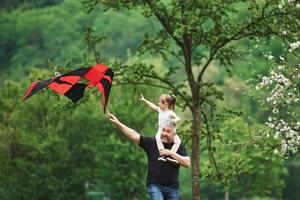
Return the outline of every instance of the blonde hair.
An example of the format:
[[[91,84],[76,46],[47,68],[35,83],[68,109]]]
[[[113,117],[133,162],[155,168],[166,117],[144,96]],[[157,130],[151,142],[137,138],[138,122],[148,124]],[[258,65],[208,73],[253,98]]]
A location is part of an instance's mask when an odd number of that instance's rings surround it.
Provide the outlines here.
[[[175,110],[176,97],[174,95],[162,94],[160,97],[160,98],[165,100],[167,104],[169,109],[174,110]]]

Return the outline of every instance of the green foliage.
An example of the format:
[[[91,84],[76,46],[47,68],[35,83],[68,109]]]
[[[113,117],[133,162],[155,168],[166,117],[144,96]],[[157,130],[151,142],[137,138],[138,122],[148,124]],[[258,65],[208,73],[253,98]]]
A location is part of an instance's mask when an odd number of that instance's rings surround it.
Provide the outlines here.
[[[287,175],[287,170],[283,166],[283,162],[279,157],[277,158],[269,151],[265,147],[266,142],[263,138],[264,127],[256,125],[246,125],[242,118],[238,117],[235,117],[230,119],[226,118],[220,126],[220,133],[214,133],[215,136],[212,141],[211,145],[214,152],[216,162],[216,166],[208,161],[204,161],[203,166],[203,191],[207,194],[209,198],[217,199],[223,197],[226,187],[229,191],[231,198],[249,198],[257,196],[262,197],[271,197],[280,198],[282,189],[284,186],[283,176]],[[212,192],[213,187],[216,191]],[[217,171],[213,169],[217,167]]]
[[[299,185],[299,178],[300,158],[299,153],[295,154],[297,155],[294,155],[286,161],[286,165],[289,171],[289,175],[284,178],[286,183],[286,186],[283,192],[283,196],[290,199],[298,199],[300,196],[300,192],[297,186]]]
[[[17,83],[7,80],[0,92],[1,122],[0,140],[1,162],[1,174],[0,178],[1,186],[0,193],[1,199],[70,199],[88,199],[88,191],[98,191],[113,199],[119,199],[125,197],[129,199],[145,199],[145,156],[142,149],[119,136],[115,128],[108,121],[102,113],[99,92],[87,91],[86,97],[75,106],[65,98],[46,90],[24,102],[21,101],[21,97],[24,92],[24,85],[29,85],[28,80]],[[123,121],[145,134],[154,134],[155,115],[150,115],[144,105],[134,106],[139,100],[133,101],[131,93],[121,92],[129,88],[113,88],[109,109],[120,116]],[[36,70],[32,74],[33,79],[50,76],[51,72]],[[130,113],[131,118],[125,118]],[[85,188],[88,182],[90,187]]]
[[[4,0],[0,2],[0,7],[1,9],[11,11],[9,10],[18,9],[25,10],[37,8],[41,8],[58,4],[62,2],[62,0]]]
[[[80,23],[85,23],[85,19],[82,12],[78,9],[78,5],[70,0],[58,6],[48,7],[44,9],[36,9],[25,11],[15,10],[10,13],[6,12],[0,13],[5,17],[4,20],[5,23],[1,23],[1,29],[5,29],[6,37],[1,38],[1,40],[4,44],[4,48],[1,52],[1,57],[3,54],[3,60],[1,63],[1,70],[10,71],[12,77],[20,78],[24,76],[23,74],[19,75],[16,71],[27,74],[30,67],[40,67],[40,68],[48,66],[48,59],[49,59],[57,63],[64,63],[70,56],[80,57],[80,51],[77,50],[79,47],[83,32]],[[77,13],[77,17],[70,17],[70,11]],[[10,34],[12,39],[12,40],[6,39]],[[12,53],[6,54],[7,51]]]
[[[80,66],[90,65],[100,60],[111,65],[116,73],[116,77],[110,100],[108,109],[119,116],[122,121],[146,135],[155,135],[157,116],[138,102],[141,92],[155,103],[160,93],[172,92],[177,96],[178,102],[177,106],[182,109],[179,115],[185,120],[180,124],[179,133],[189,152],[192,148],[192,117],[187,108],[191,105],[193,101],[188,81],[191,76],[186,76],[185,60],[182,56],[182,48],[178,47],[178,41],[184,39],[181,35],[192,36],[192,70],[194,75],[200,74],[203,67],[208,66],[209,70],[198,83],[201,95],[206,98],[201,105],[209,120],[207,125],[213,133],[209,134],[203,124],[200,149],[202,172],[201,183],[203,198],[222,199],[226,188],[232,198],[256,198],[268,197],[281,198],[280,192],[283,187],[282,176],[286,176],[286,171],[281,160],[272,157],[272,140],[262,141],[259,134],[265,129],[256,123],[264,121],[266,114],[261,112],[255,101],[247,95],[249,91],[247,85],[243,80],[268,70],[268,64],[263,57],[265,53],[270,51],[275,55],[280,55],[285,46],[280,38],[287,38],[298,33],[297,19],[299,15],[295,9],[289,9],[282,18],[276,17],[278,9],[274,1],[192,1],[154,1],[154,7],[144,6],[146,1],[109,1],[83,0],[89,15],[84,14],[78,1],[66,0],[62,1],[4,1],[0,3],[2,9],[0,15],[0,68],[1,72],[0,109],[0,184],[0,199],[86,199],[97,193],[112,199],[146,199],[145,182],[146,162],[144,153],[139,148],[118,135],[116,129],[107,121],[102,113],[98,91],[88,91],[85,98],[75,105],[49,91],[45,91],[23,103],[20,100],[26,86],[32,81],[52,76],[56,72],[62,72]],[[293,188],[292,183],[297,183],[297,161],[291,160],[288,166],[291,174],[284,179],[288,187],[284,191],[282,198],[292,198],[291,193],[297,197],[297,188]],[[181,199],[192,199],[190,170],[183,169],[180,173],[181,185]],[[154,16],[153,8],[157,9],[171,28],[167,33]],[[228,78],[228,72],[241,78]],[[262,12],[264,8],[266,21],[262,22]],[[181,6],[185,6],[182,16],[179,11]],[[26,81],[21,78],[30,73],[29,77]],[[243,110],[244,115],[231,109]],[[281,33],[284,29],[288,32],[284,37]],[[8,81],[4,83],[6,78],[19,81]],[[209,118],[212,108],[215,113]],[[40,69],[49,67],[52,71]],[[157,90],[148,86],[158,86]],[[202,124],[206,123],[202,115]],[[238,85],[242,90],[235,90]],[[119,59],[111,61],[111,57]],[[40,68],[32,71],[32,67]],[[270,36],[277,35],[273,40]]]
[[[140,20],[138,14],[129,14],[103,13],[101,16],[94,13],[90,15],[85,14],[81,9],[80,2],[67,0],[62,3],[57,5],[47,7],[43,9],[30,9],[25,11],[19,10],[13,10],[10,12],[1,12],[0,30],[6,30],[1,32],[0,46],[0,68],[1,72],[6,72],[1,74],[1,80],[8,76],[18,79],[29,73],[31,67],[35,67],[42,68],[49,67],[49,60],[54,63],[61,65],[71,58],[75,66],[91,64],[92,60],[91,56],[99,56],[98,61],[100,61],[100,56],[99,47],[104,48],[101,52],[101,59],[114,57],[126,58],[128,48],[135,53],[135,48],[142,39],[143,33],[155,29],[155,23],[151,22],[149,23],[144,20]],[[110,38],[102,42],[101,46],[97,45],[97,52],[93,52],[91,44],[84,43],[89,39],[87,30],[90,25],[94,25],[94,33],[90,33],[90,37],[96,33],[101,32],[100,36],[111,35],[114,39]],[[126,17],[127,25],[122,22]]]

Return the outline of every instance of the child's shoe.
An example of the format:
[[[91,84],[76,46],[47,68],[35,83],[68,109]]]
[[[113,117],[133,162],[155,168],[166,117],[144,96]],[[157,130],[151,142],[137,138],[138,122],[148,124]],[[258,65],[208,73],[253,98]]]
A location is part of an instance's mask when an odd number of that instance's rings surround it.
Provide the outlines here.
[[[157,161],[162,162],[166,162],[167,160],[166,156],[160,156]]]
[[[169,163],[173,165],[179,165],[179,162],[177,160],[170,157],[167,157],[166,159],[168,163]]]

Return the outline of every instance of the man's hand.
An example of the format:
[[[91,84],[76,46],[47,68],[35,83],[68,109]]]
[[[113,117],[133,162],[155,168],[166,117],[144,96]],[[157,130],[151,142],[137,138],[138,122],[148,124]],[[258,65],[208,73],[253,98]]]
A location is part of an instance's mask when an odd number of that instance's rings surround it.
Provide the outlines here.
[[[119,121],[117,118],[118,117],[116,117],[112,114],[108,112],[107,116],[109,120],[116,124],[120,122]]]

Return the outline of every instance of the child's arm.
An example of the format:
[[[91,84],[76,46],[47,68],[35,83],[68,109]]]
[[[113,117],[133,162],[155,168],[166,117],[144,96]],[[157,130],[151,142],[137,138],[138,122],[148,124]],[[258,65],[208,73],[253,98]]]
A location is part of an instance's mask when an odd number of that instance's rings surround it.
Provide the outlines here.
[[[140,100],[145,102],[152,110],[159,112],[159,107],[153,103],[145,99],[141,93],[141,99]]]
[[[181,118],[176,115],[175,112],[172,112],[172,114],[171,119],[172,117],[172,122],[173,122],[177,124],[181,119]]]

